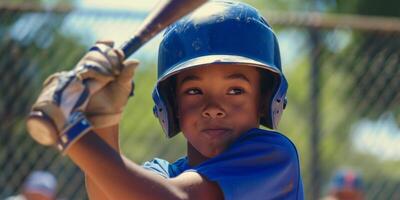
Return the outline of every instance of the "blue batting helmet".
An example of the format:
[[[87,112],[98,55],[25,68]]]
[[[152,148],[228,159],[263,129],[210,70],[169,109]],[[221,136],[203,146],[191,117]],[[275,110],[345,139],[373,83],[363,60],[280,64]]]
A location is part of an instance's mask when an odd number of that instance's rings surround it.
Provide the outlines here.
[[[164,131],[168,137],[172,137],[179,133],[180,129],[173,102],[175,93],[171,81],[176,74],[186,69],[215,63],[232,65],[236,64],[257,67],[274,79],[272,86],[268,85],[270,88],[268,97],[266,100],[268,108],[265,114],[260,118],[260,123],[265,126],[274,129],[277,127],[286,102],[287,82],[282,72],[279,48],[276,37],[270,26],[258,12],[255,8],[243,3],[224,1],[213,1],[207,3],[189,15],[168,27],[159,46],[158,71],[158,80],[155,88],[153,92],[153,99],[155,103],[154,113],[159,119]]]

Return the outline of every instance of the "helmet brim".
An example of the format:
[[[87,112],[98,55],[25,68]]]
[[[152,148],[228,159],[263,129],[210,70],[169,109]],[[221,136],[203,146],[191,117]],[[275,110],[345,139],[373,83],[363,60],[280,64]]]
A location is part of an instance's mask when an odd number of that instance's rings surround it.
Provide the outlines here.
[[[202,56],[190,59],[183,62],[171,68],[159,77],[163,77],[157,81],[161,82],[178,73],[184,70],[210,64],[225,64],[242,65],[246,65],[260,68],[264,70],[267,70],[279,76],[282,74],[278,68],[273,65],[266,63],[261,62],[250,58],[241,56],[233,55],[205,55],[207,56]]]

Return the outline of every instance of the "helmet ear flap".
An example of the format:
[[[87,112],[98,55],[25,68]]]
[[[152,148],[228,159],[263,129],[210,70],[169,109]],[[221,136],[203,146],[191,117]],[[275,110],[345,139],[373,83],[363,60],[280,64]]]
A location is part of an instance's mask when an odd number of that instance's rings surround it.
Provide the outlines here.
[[[286,95],[287,87],[287,82],[284,76],[262,69],[260,69],[260,76],[261,74],[260,81],[260,124],[272,129],[276,129],[283,111],[287,104],[287,99]]]
[[[177,105],[176,98],[174,98],[175,94],[176,82],[175,76],[173,76],[159,83],[153,91],[152,97],[155,104],[153,110],[154,114],[159,121],[162,127],[164,132],[169,139],[175,135],[180,132],[179,123],[177,113]]]
[[[153,108],[153,113],[155,116],[159,121],[163,129],[164,133],[166,133],[168,138],[170,136],[168,135],[170,127],[168,117],[167,108],[164,101],[162,99],[157,88],[156,87],[153,91],[153,92],[152,96],[155,103],[154,107]]]
[[[288,101],[287,97],[285,97],[283,107],[283,109],[287,109],[286,108]]]
[[[279,87],[278,87],[274,97],[273,97],[271,105],[271,113],[270,111],[272,121],[273,129],[275,129],[277,128],[282,115],[283,111],[285,108],[287,103],[287,99],[286,95],[288,87],[287,81],[284,76],[281,76],[280,81]]]

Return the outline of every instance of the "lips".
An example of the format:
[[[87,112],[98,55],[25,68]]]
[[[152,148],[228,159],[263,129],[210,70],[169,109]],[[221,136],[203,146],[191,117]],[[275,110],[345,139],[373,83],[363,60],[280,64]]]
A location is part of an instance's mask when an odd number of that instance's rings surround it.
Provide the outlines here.
[[[205,133],[205,135],[211,139],[214,138],[220,138],[225,136],[231,133],[232,131],[232,130],[228,128],[214,127],[212,128],[206,128],[201,131],[204,133]]]

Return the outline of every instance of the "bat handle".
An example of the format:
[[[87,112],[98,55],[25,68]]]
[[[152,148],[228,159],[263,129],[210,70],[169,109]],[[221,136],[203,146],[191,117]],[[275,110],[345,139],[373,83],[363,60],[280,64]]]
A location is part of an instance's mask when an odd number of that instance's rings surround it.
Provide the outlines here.
[[[47,146],[56,144],[58,139],[58,132],[55,125],[51,119],[42,111],[31,111],[26,121],[26,124],[28,132],[33,139],[37,142],[43,145]]]
[[[125,56],[125,60],[127,58],[139,49],[144,43],[144,42],[140,37],[136,36],[134,36],[134,37],[123,44],[120,48],[123,52]]]

